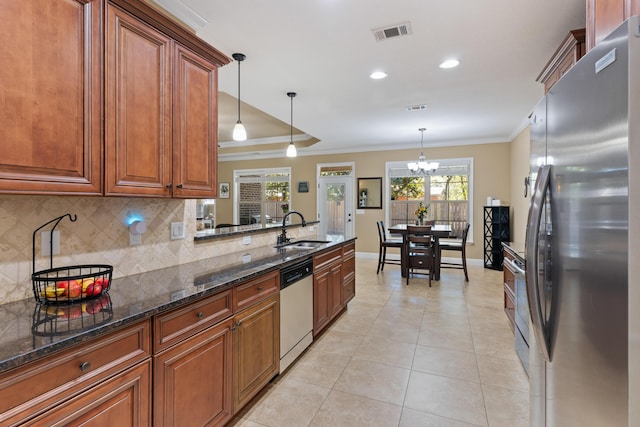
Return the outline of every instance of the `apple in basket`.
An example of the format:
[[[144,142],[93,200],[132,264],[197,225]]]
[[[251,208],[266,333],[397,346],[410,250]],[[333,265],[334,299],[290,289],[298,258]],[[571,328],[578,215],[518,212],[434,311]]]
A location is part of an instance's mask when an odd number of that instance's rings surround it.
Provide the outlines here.
[[[95,283],[100,285],[103,286],[101,287],[106,289],[109,285],[109,278],[107,277],[99,277],[95,279]]]
[[[88,285],[84,291],[85,292],[87,296],[95,296],[99,295],[102,291],[102,285],[98,284],[100,283],[93,283],[89,285]]]
[[[65,289],[65,294],[62,295],[67,297],[71,299],[80,297],[82,290],[82,285],[81,281],[75,280],[66,280],[62,281],[58,281],[56,284],[56,288],[61,289]]]

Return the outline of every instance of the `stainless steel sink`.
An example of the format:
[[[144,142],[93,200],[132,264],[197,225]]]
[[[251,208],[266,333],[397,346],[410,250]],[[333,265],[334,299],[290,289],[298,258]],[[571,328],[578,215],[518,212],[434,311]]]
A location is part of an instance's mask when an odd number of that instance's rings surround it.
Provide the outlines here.
[[[329,243],[329,241],[317,240],[310,240],[307,239],[303,240],[293,241],[286,244],[277,246],[277,247],[291,249],[298,249],[302,250],[307,249],[313,249],[319,247],[324,244]]]

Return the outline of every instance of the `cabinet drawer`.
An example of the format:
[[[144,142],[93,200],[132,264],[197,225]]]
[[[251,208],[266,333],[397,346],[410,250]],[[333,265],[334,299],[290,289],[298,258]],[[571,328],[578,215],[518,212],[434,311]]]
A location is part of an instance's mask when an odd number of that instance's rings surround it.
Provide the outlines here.
[[[355,257],[351,256],[352,257],[343,258],[343,274],[345,277],[350,274],[355,274]]]
[[[333,250],[328,251],[315,256],[313,260],[314,272],[327,267],[337,262],[341,261],[342,255],[342,248],[338,248]]]
[[[355,257],[355,242],[345,244],[342,248],[342,257],[345,258],[351,257]]]
[[[43,427],[60,426],[97,426],[101,425],[110,426],[146,426],[150,425],[151,414],[150,383],[151,362],[148,360],[117,375],[44,413],[40,416],[27,422],[25,426]]]
[[[193,303],[168,313],[159,315],[154,318],[154,354],[194,334],[211,326],[227,317],[231,316],[232,312],[231,290],[227,290],[198,302]]]
[[[252,305],[274,294],[279,293],[280,283],[279,271],[274,271],[234,288],[233,292],[234,298],[233,304],[234,312],[236,312]]]
[[[12,424],[37,414],[58,404],[67,398],[103,381],[108,377],[150,357],[150,325],[148,320],[108,335],[98,337],[93,340],[4,373],[0,377],[0,389],[2,397],[0,401],[0,425]]]

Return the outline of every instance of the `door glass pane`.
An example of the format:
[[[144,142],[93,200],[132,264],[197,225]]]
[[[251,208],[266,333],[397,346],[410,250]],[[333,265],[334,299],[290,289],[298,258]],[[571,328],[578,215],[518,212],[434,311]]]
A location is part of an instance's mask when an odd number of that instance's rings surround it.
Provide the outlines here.
[[[338,183],[336,184],[327,184],[325,188],[326,190],[326,197],[325,204],[327,212],[324,218],[326,218],[326,234],[345,234],[345,194],[346,186],[342,183]]]

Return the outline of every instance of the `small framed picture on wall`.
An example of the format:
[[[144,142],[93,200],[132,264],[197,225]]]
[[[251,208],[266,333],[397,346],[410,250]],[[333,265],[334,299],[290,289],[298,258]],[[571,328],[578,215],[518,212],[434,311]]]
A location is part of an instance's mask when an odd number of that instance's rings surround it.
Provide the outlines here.
[[[230,198],[230,183],[226,182],[222,182],[219,186],[219,198],[223,199],[227,199]]]

